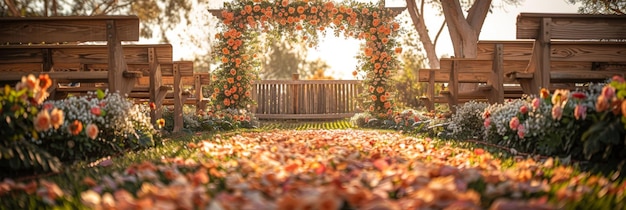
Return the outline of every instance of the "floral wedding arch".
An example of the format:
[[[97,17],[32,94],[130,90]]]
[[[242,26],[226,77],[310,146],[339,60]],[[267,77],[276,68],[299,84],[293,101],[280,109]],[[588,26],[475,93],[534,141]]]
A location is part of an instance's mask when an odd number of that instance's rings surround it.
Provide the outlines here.
[[[212,97],[215,101],[216,109],[244,109],[254,102],[251,96],[252,84],[258,77],[258,64],[256,51],[251,43],[259,33],[270,33],[275,36],[282,36],[287,35],[309,43],[310,47],[318,42],[318,32],[324,33],[327,28],[333,30],[337,36],[342,33],[347,37],[353,37],[366,42],[363,50],[355,57],[359,60],[357,68],[365,74],[364,85],[367,90],[364,94],[364,108],[374,116],[384,118],[391,114],[394,107],[392,97],[390,76],[398,64],[397,56],[402,50],[396,39],[399,33],[399,24],[393,20],[398,12],[384,6],[384,2],[372,3],[366,3],[351,1],[336,3],[328,1],[288,0],[235,0],[227,4],[218,12],[212,12],[221,19],[220,30],[216,35],[215,55],[221,61],[213,75],[213,92]]]

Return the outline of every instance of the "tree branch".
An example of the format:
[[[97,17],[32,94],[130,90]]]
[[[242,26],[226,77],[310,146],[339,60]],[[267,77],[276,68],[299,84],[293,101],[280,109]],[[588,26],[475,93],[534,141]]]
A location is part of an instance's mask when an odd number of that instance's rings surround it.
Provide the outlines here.
[[[438,31],[435,37],[433,45],[434,44],[436,47],[438,40],[438,39],[440,36],[443,30],[446,25],[446,21],[444,20],[441,25],[441,26]]]
[[[422,0],[421,2],[419,14],[423,15],[424,14],[425,2],[427,0]]]
[[[16,8],[15,3],[11,0],[4,0],[5,4],[7,5],[13,16],[17,17],[21,16],[18,9]]]
[[[491,5],[492,0],[476,0],[469,10],[468,12],[467,21],[472,28],[476,31],[480,31],[487,15],[489,13],[489,9]]]
[[[57,0],[52,0],[52,15],[54,16],[58,16],[58,12],[57,10],[58,4]]]
[[[448,27],[449,28],[454,27],[457,31],[466,32],[472,31],[473,29],[466,20],[461,7],[459,0],[441,0],[441,4],[442,8]]]
[[[440,64],[437,55],[436,51],[435,46],[432,42],[429,35],[423,19],[423,13],[420,13],[417,7],[415,0],[406,0],[407,4],[407,10],[409,13],[415,29],[418,34],[419,39],[422,44],[423,48],[426,52],[426,54],[430,68],[439,68]]]

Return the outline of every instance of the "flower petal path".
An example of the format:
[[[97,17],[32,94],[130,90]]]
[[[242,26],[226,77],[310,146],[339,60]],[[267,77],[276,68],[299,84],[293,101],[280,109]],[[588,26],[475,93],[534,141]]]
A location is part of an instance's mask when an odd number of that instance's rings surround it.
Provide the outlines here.
[[[164,157],[159,161],[133,164],[123,171],[100,177],[87,178],[80,183],[87,186],[79,195],[81,203],[91,208],[142,209],[148,208],[183,209],[205,208],[216,209],[408,209],[418,208],[439,209],[449,208],[458,209],[550,209],[559,208],[559,203],[548,203],[550,184],[567,183],[580,186],[559,190],[556,194],[561,202],[572,201],[594,185],[605,184],[609,193],[623,193],[624,186],[611,186],[606,178],[598,178],[588,186],[579,183],[581,175],[575,176],[573,169],[554,165],[550,160],[540,164],[531,159],[520,159],[510,167],[503,167],[501,161],[481,149],[470,150],[460,148],[428,138],[418,138],[390,132],[345,129],[341,130],[277,130],[265,132],[247,132],[225,136],[217,134],[214,138],[186,145],[193,154],[188,158]],[[61,196],[66,196],[50,183],[43,181],[37,195],[52,201]],[[4,180],[0,185],[0,195],[26,186]]]

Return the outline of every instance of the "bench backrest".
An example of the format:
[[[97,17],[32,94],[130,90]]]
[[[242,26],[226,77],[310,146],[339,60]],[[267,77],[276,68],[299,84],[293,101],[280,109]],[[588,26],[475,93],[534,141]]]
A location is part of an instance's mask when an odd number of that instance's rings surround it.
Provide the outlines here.
[[[520,13],[517,18],[517,39],[538,39],[543,35],[547,35],[554,39],[578,40],[593,39],[591,40],[608,39],[617,39],[622,40],[626,39],[626,16],[622,15],[604,15],[582,14],[563,14],[541,13]],[[541,25],[550,30],[546,30],[546,34],[540,34]]]
[[[23,44],[38,43],[42,44],[57,43],[66,43],[96,41],[106,41],[108,49],[108,83],[110,91],[119,91],[123,94],[130,92],[135,82],[134,75],[138,72],[129,72],[127,68],[121,43],[123,41],[139,41],[139,18],[136,16],[68,16],[66,17],[50,17],[0,18],[0,43],[5,44]]]
[[[67,16],[65,17],[14,17],[0,18],[0,43],[4,44],[9,43],[38,43],[77,42],[100,41],[108,41],[109,35],[114,30],[119,41],[139,41],[139,20],[137,16]]]
[[[0,80],[12,80],[19,77],[25,73],[50,72],[50,71],[61,72],[75,72],[98,71],[104,71],[108,70],[109,56],[109,51],[108,46],[104,45],[9,45],[7,46],[0,46],[0,71],[4,76]],[[142,71],[144,75],[149,76],[150,69],[149,66],[151,59],[156,59],[157,63],[172,63],[172,53],[173,49],[170,44],[160,44],[156,45],[123,45],[124,59],[130,71]],[[163,71],[172,74],[172,67]]]

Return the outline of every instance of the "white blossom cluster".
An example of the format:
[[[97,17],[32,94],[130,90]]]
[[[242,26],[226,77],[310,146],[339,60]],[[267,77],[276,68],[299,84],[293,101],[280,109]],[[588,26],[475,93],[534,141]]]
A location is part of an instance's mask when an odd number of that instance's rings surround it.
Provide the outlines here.
[[[137,114],[133,113],[132,114],[134,103],[121,95],[117,93],[107,93],[106,96],[102,100],[105,104],[103,109],[107,111],[106,116],[108,123],[104,126],[111,126],[114,131],[116,136],[122,136],[126,138],[128,133],[134,133],[134,126],[132,121],[130,120],[132,116]]]
[[[138,134],[134,131],[139,130],[153,134],[157,133],[157,131],[154,127],[151,122],[150,114],[150,110],[148,106],[138,104],[134,104],[131,108],[127,114],[127,121],[129,121],[133,123],[134,129],[132,132],[137,138]]]
[[[454,138],[471,138],[480,137],[484,132],[483,120],[482,116],[485,109],[490,105],[485,102],[470,101],[457,108],[456,112],[449,120],[448,130],[451,130],[450,136]]]
[[[183,109],[183,125],[185,129],[196,130],[197,130],[202,127],[202,123],[200,121],[202,118],[208,116],[206,115],[197,114],[196,115],[197,111],[194,107],[193,109],[189,106],[184,106]],[[209,117],[205,118],[208,119],[208,118]]]
[[[150,121],[149,112],[147,106],[136,105],[131,101],[116,93],[110,93],[105,90],[105,96],[101,99],[95,96],[95,93],[89,93],[88,95],[76,97],[70,97],[66,99],[53,102],[55,106],[61,108],[65,113],[65,121],[62,127],[61,131],[67,134],[70,124],[75,120],[80,121],[83,125],[87,125],[93,123],[97,125],[101,132],[113,132],[112,135],[119,136],[126,138],[130,135],[136,135],[136,129],[155,131]],[[101,114],[98,115],[93,112],[93,109],[99,109]]]
[[[520,99],[515,99],[502,103],[504,104],[495,104],[488,106],[484,111],[490,113],[490,121],[489,125],[485,128],[485,137],[488,137],[490,134],[491,127],[495,127],[496,133],[501,136],[506,136],[511,129],[509,127],[509,123],[513,117],[517,116],[521,106],[525,105],[529,107],[531,106],[526,100]]]
[[[99,116],[92,114],[91,110],[94,106],[100,108],[100,101],[91,99],[92,98],[85,96],[80,97],[70,97],[66,99],[51,102],[65,113],[65,120],[63,124],[57,132],[64,136],[71,136],[69,130],[70,125],[76,120],[80,121],[83,125],[87,125],[92,123],[97,125],[101,130],[104,128],[103,126],[107,125],[106,120],[102,115]]]

